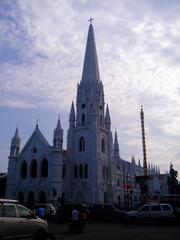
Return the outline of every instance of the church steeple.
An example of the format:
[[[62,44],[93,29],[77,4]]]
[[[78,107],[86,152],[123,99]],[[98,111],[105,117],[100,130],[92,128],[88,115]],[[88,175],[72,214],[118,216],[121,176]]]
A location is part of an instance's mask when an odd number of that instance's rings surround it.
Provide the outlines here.
[[[97,55],[96,48],[94,32],[92,23],[90,22],[89,28],[87,41],[85,53],[84,63],[82,77],[82,81],[92,82],[96,81],[100,82],[100,78],[99,71]]]
[[[20,140],[18,130],[18,126],[15,131],[14,137],[12,138],[11,143],[10,157],[17,157],[19,154],[20,144]]]
[[[60,117],[59,117],[57,122],[57,126],[55,130],[54,128],[54,134],[53,145],[54,149],[58,150],[62,150],[63,146],[63,129],[61,128]]]

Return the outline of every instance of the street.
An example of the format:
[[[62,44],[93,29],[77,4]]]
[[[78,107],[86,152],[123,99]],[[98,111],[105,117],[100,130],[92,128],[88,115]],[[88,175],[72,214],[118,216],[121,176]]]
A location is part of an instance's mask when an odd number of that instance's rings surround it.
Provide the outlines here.
[[[180,224],[172,226],[155,224],[138,224],[134,225],[118,223],[87,222],[86,226],[85,231],[81,233],[69,233],[67,225],[54,223],[49,223],[49,231],[55,235],[57,240],[97,240],[124,240],[180,240]]]

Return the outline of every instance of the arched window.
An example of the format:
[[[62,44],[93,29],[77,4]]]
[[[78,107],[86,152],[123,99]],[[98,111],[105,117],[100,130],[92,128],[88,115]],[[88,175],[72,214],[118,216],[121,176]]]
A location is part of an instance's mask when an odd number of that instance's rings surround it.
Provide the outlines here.
[[[48,177],[48,163],[47,159],[44,158],[42,161],[41,166],[41,177]]]
[[[66,174],[66,166],[67,165],[63,164],[62,173],[62,178],[65,178]]]
[[[89,165],[85,164],[84,169],[84,177],[87,178],[88,178],[88,166]]]
[[[102,153],[105,153],[105,142],[104,138],[102,138],[101,143],[101,149]]]
[[[77,179],[78,175],[78,169],[76,165],[74,165],[74,178]]]
[[[23,161],[21,167],[21,178],[27,178],[27,165],[26,161]]]
[[[86,124],[85,123],[85,114],[83,113],[81,117],[82,125]]]
[[[29,208],[33,207],[35,202],[35,197],[33,192],[31,190],[28,195],[28,204]]]
[[[120,181],[118,177],[117,182],[117,186],[120,186]]]
[[[80,163],[79,170],[79,177],[82,178],[83,178],[83,168],[81,164]]]
[[[80,137],[79,142],[79,151],[81,152],[85,151],[85,141],[84,137]]]
[[[39,195],[39,203],[46,203],[46,195],[44,191],[41,191]]]
[[[105,181],[105,166],[103,166],[103,178]]]
[[[24,195],[22,191],[21,190],[18,194],[18,202],[23,205],[24,203]]]
[[[107,165],[106,170],[106,178],[109,179],[109,170]]]
[[[36,178],[37,176],[37,162],[34,158],[34,160],[32,160],[31,167],[31,176],[32,178]]]
[[[103,123],[103,119],[101,114],[100,116],[100,124],[102,127]]]

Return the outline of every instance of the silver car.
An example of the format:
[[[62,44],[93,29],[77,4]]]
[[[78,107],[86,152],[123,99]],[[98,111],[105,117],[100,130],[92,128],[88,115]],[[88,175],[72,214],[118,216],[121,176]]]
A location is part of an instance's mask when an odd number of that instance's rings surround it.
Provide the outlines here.
[[[32,239],[39,235],[44,233],[47,232],[48,226],[47,222],[37,217],[32,211],[25,207],[21,205],[15,200],[0,199],[0,240],[11,239],[19,239],[17,238],[26,239]]]
[[[129,220],[134,222],[138,220],[145,221],[154,221],[169,222],[174,223],[176,219],[175,218],[174,211],[171,205],[170,204],[160,203],[162,204],[156,203],[149,203],[151,204],[146,204],[139,208],[135,211],[131,211],[127,213],[127,216]]]

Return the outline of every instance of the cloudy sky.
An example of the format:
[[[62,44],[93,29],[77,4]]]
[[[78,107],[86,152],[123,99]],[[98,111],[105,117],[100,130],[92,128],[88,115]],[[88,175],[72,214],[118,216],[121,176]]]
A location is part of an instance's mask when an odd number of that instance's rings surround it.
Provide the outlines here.
[[[65,139],[68,125],[68,119],[71,103],[76,97],[77,84],[81,79],[82,70],[88,27],[88,20],[91,16],[95,19],[93,23],[94,27],[101,79],[104,86],[105,102],[109,104],[112,123],[112,131],[117,130],[121,157],[129,161],[132,155],[142,160],[141,127],[140,122],[140,105],[144,107],[147,144],[147,161],[159,166],[162,173],[169,168],[170,161],[180,173],[180,0],[98,0],[94,1],[86,0],[0,0],[0,145],[0,171],[7,171],[8,157],[11,139],[18,124],[22,148],[35,128],[36,119],[39,119],[39,128],[51,145],[54,131],[59,114],[61,118],[61,124],[65,132]],[[64,148],[66,148],[66,140],[64,140]]]

